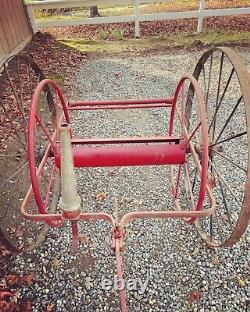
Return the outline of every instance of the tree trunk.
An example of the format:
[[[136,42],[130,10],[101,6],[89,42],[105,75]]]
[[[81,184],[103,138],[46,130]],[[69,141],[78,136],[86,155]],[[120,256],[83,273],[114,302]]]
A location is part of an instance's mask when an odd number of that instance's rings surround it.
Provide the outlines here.
[[[100,17],[101,16],[98,10],[98,7],[96,6],[91,6],[90,9],[90,17]]]

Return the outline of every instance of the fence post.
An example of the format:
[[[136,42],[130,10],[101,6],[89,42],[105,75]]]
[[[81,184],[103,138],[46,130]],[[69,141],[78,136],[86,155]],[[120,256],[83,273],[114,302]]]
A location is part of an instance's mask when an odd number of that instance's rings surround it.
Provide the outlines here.
[[[27,9],[27,11],[29,18],[32,29],[34,34],[38,31],[38,29],[34,18],[32,6],[26,5]]]
[[[201,33],[202,32],[203,24],[204,12],[205,4],[205,0],[200,0],[199,9],[198,25],[197,26],[197,33]]]
[[[135,36],[136,38],[140,37],[140,24],[139,19],[140,9],[139,11],[140,0],[135,0]]]

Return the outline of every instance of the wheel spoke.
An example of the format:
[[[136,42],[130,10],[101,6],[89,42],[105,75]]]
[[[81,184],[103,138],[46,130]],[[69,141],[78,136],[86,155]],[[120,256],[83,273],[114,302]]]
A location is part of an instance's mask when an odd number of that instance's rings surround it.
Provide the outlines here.
[[[15,141],[19,143],[23,146],[26,151],[27,149],[27,144],[26,143],[22,141],[13,134],[12,133],[8,133],[9,137],[10,137],[15,140]]]
[[[189,169],[187,165],[187,163],[184,164],[185,172],[184,178],[185,180],[185,184],[186,192],[189,193],[190,198],[188,197],[187,196],[187,200],[192,202],[193,208],[195,207],[194,198],[191,186],[190,176]]]
[[[214,216],[217,222],[219,237],[220,235],[221,242],[223,242],[224,241],[221,229],[221,226],[217,213],[216,209],[214,212]]]
[[[225,156],[221,153],[215,150],[214,151],[215,153],[226,160],[232,164],[246,173],[247,173],[247,170],[239,165],[237,164],[229,158]]]
[[[3,103],[0,100],[0,105],[2,108],[6,117],[11,125],[11,129],[13,130],[16,135],[16,138],[15,139],[20,143],[25,146],[26,146],[25,142],[22,141],[20,136],[19,135],[18,130],[14,124],[11,117],[5,107]],[[13,138],[13,135],[12,136]]]
[[[209,219],[209,225],[210,237],[209,235],[211,242],[213,239],[213,215],[211,215]]]
[[[208,101],[210,89],[211,76],[213,61],[213,54],[212,52],[210,59],[209,75],[208,80],[208,85],[206,95],[206,100],[205,105],[206,103],[206,109],[207,107]]]
[[[187,141],[186,143],[187,145],[194,136],[195,134],[196,136],[196,133],[201,126],[201,122],[200,121],[193,131]]]
[[[11,195],[8,198],[8,202],[11,203],[13,198],[16,193],[17,186],[21,178],[23,172],[21,171],[14,184],[15,185],[12,185]],[[1,216],[1,220],[2,220],[6,217],[9,207],[9,206],[8,204],[5,208],[3,215]]]
[[[29,86],[30,94],[34,93],[33,92],[32,83],[31,74],[31,70],[30,63],[27,63],[28,67],[28,72],[29,82]]]
[[[226,214],[227,214],[231,229],[232,229],[232,225],[231,216],[228,208],[228,204],[226,199],[226,195],[223,188],[221,181],[220,179],[219,181],[220,191],[221,191],[223,202],[226,212]]]
[[[210,169],[211,173],[212,176],[213,174],[213,168],[211,164],[213,161],[213,157],[214,159],[213,154],[210,158],[210,162],[208,162],[208,174]]]
[[[37,121],[39,124],[43,132],[51,144],[52,145],[54,144],[47,130],[45,125],[44,124],[37,115],[37,113],[35,116]]]
[[[49,198],[50,193],[52,185],[54,174],[56,167],[54,163],[53,165],[49,176],[49,180],[47,185],[48,189],[46,194],[45,201],[44,203],[45,207],[46,208],[48,204]]]
[[[197,170],[199,169],[195,168],[195,174],[194,179],[192,185],[192,194],[194,192],[194,188],[197,180]]]
[[[243,136],[247,134],[247,131],[240,133],[225,139],[215,143],[212,144],[208,147],[212,147],[223,143],[239,137]]]
[[[220,138],[225,129],[230,121],[236,110],[241,102],[241,101],[243,97],[242,96],[238,99],[237,103],[232,111],[229,116],[224,125],[217,138],[215,141],[215,142],[219,142],[218,141]]]
[[[22,153],[18,153],[16,154],[0,154],[0,158],[20,158],[25,156],[26,154],[25,153],[21,154]]]
[[[216,103],[216,107],[215,114],[213,120],[216,120],[217,115],[219,108],[220,108],[224,98],[225,94],[227,90],[232,77],[234,72],[234,68],[233,68],[228,79],[225,87],[223,91],[222,95],[218,104],[218,106]],[[212,124],[213,121],[212,121],[209,127],[209,131],[210,131]]]
[[[192,176],[195,171],[197,171],[197,167],[196,167],[193,169],[192,170],[190,173],[190,178]]]
[[[220,63],[220,69],[218,83],[216,99],[216,109],[215,114],[211,123],[211,126],[213,123],[213,129],[212,138],[214,141],[214,137],[215,129],[216,125],[217,113],[221,104],[221,102],[219,103],[220,88],[221,84],[222,71],[224,58],[224,52],[222,52]],[[209,128],[209,133],[210,131],[210,126]]]
[[[37,84],[44,76],[40,68],[36,65],[32,59],[24,55],[21,56],[17,55],[8,59],[0,69],[2,88],[0,91],[0,113],[2,117],[0,127],[1,137],[4,149],[0,150],[0,159],[2,166],[3,176],[0,182],[0,195],[3,204],[0,210],[0,222],[1,220],[0,231],[4,234],[0,237],[1,241],[5,236],[13,250],[17,249],[17,241],[16,237],[8,234],[8,226],[18,227],[20,219],[16,207],[23,196],[26,189],[28,176],[27,171],[27,165],[28,165],[26,153],[27,149],[27,131],[28,117],[27,113],[30,108],[30,103],[31,97]],[[45,156],[49,153],[50,143],[47,138],[43,133],[40,124],[36,120],[36,127],[40,130],[39,138],[42,138],[45,146],[49,145],[47,150]],[[52,127],[44,121],[43,123],[47,126],[47,131],[50,132]],[[34,224],[38,233],[42,227]],[[41,103],[38,107],[43,107],[45,103]],[[8,168],[3,167],[8,161]],[[9,168],[13,171],[8,172]],[[43,156],[43,165],[45,158]]]
[[[41,175],[40,176],[42,177],[42,181],[41,182],[44,187],[44,190],[48,189],[47,188],[48,182],[45,172],[45,168],[44,166],[42,172],[41,170]]]
[[[18,96],[13,83],[9,75],[9,73],[6,67],[6,65],[4,65],[6,76],[8,80],[12,90],[14,97],[16,101],[16,103],[21,112],[22,117],[24,122],[27,128],[27,121],[26,121],[23,109],[23,103],[20,103],[18,97]]]
[[[19,62],[17,57],[16,62],[17,70],[19,86],[20,86],[20,98],[21,102],[19,106],[19,108],[20,108],[24,123],[25,127],[26,130],[28,127],[27,121],[25,116],[24,109],[23,91],[22,79],[21,76]],[[26,137],[26,131],[24,131],[25,135],[25,139]]]
[[[226,181],[223,177],[222,175],[216,167],[211,161],[208,161],[212,164],[211,165],[216,173],[218,178],[219,179],[221,180],[231,194],[235,201],[240,205],[242,204],[238,201],[238,199],[235,195],[235,187],[234,190],[232,190]]]
[[[184,122],[185,120],[184,104],[184,85],[182,85],[181,90],[181,127],[183,128],[185,124]]]
[[[46,105],[44,105],[41,117],[41,119],[43,122],[46,115],[47,109],[47,104],[46,106],[47,103],[44,104]]]
[[[180,181],[181,171],[182,165],[179,165],[177,177],[176,186],[175,187],[175,191],[174,198],[177,198],[178,194],[179,185]]]
[[[23,246],[24,250],[26,250],[28,245],[28,236],[27,232],[28,232],[27,222],[28,222],[26,218],[24,218],[24,227],[23,242]]]
[[[203,81],[204,87],[204,94],[207,94],[206,81],[206,76],[204,64],[203,63],[202,70]]]
[[[234,68],[233,68],[228,79],[225,87],[223,91],[222,95],[218,104],[217,103],[217,99],[216,102],[216,106],[215,113],[211,122],[209,126],[208,131],[210,132],[212,126],[214,125],[214,129],[215,127],[215,126],[217,115],[223,101],[224,97],[229,85],[234,72]]]
[[[28,163],[27,160],[23,165],[19,167],[19,169],[14,172],[11,176],[0,185],[0,189],[2,189],[10,180],[11,182],[11,178],[12,180],[19,172],[23,170]]]
[[[198,219],[195,225],[202,238],[211,246],[222,246],[229,247],[236,243],[245,232],[250,219],[248,211],[249,206],[246,200],[248,177],[247,175],[250,162],[249,155],[250,138],[248,136],[248,129],[250,120],[250,108],[246,100],[250,96],[249,87],[249,75],[245,65],[237,55],[231,48],[217,47],[219,48],[212,48],[201,56],[193,72],[194,77],[199,81],[202,87],[208,119],[209,147],[208,180],[207,199],[205,203],[204,209],[211,207],[215,210],[213,212],[208,219],[202,218]],[[191,178],[192,188],[195,197],[200,181],[200,166],[197,162],[198,173],[194,172]],[[188,153],[193,152],[191,156],[195,156],[193,149],[198,152],[197,147],[193,141],[197,141],[199,147],[200,136],[200,132],[197,132],[190,141]],[[189,112],[194,98],[194,92],[192,92],[188,103],[187,101]],[[192,120],[198,120],[198,118],[192,113]],[[190,122],[193,129],[197,122]],[[237,159],[238,155],[243,155],[243,159]],[[193,130],[189,131],[188,138]],[[191,158],[185,159],[188,163]],[[231,151],[227,153],[229,146]],[[187,135],[183,137],[187,140]],[[216,209],[214,204],[218,205]],[[197,182],[195,180],[197,174]],[[234,176],[230,178],[230,174]]]
[[[189,134],[188,129],[190,125],[188,126],[184,123],[186,122],[182,122],[181,114],[179,110],[178,109],[177,107],[176,109],[176,113],[182,125],[183,134],[190,143],[189,136]],[[199,139],[197,137],[197,133],[195,132],[198,132],[194,130],[194,135],[197,141],[193,140],[191,141],[198,144]],[[200,125],[198,123],[197,127],[197,131]]]

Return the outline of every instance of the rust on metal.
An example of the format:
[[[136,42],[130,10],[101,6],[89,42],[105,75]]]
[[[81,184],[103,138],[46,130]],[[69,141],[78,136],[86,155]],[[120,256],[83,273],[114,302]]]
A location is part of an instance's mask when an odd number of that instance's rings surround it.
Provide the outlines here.
[[[194,224],[202,238],[211,246],[231,246],[241,237],[246,229],[250,216],[250,170],[243,168],[246,175],[246,183],[244,191],[244,198],[236,225],[232,229],[229,236],[219,242],[211,233],[206,232],[201,223],[205,220],[211,220],[216,213],[218,200],[215,186],[219,186],[224,183],[229,193],[232,191],[218,169],[215,165],[214,157],[224,152],[221,143],[230,140],[235,139],[246,134],[248,139],[248,167],[250,162],[249,144],[250,134],[250,82],[248,72],[236,54],[230,48],[212,48],[202,56],[195,69],[193,76],[187,75],[180,80],[172,97],[160,99],[130,100],[86,101],[71,102],[67,105],[59,87],[51,80],[46,79],[39,83],[35,91],[31,106],[28,128],[28,156],[31,181],[31,185],[22,203],[21,212],[26,219],[31,221],[44,222],[53,227],[59,227],[65,222],[70,222],[72,230],[72,251],[76,253],[78,245],[78,222],[102,220],[110,223],[112,227],[112,249],[115,255],[116,270],[119,281],[123,281],[122,254],[124,250],[124,240],[128,223],[141,218],[170,219],[179,218],[186,222]],[[134,211],[118,217],[117,200],[115,204],[115,214],[100,212],[90,213],[81,210],[79,202],[75,202],[77,195],[67,197],[65,192],[64,198],[69,198],[68,208],[77,204],[77,210],[66,209],[60,213],[49,210],[50,206],[57,204],[60,191],[59,181],[63,182],[62,172],[67,152],[69,152],[67,163],[71,162],[70,172],[72,176],[68,183],[73,183],[74,167],[136,166],[153,165],[168,165],[170,169],[170,177],[173,205],[172,210]],[[169,127],[167,135],[154,137],[108,138],[74,138],[74,129],[67,133],[67,146],[66,151],[62,152],[63,143],[59,136],[61,122],[70,124],[69,112],[76,110],[81,111],[89,110],[112,109],[157,108],[170,109]],[[243,98],[246,112],[246,131],[221,140],[210,134],[211,126],[215,125],[218,111],[234,72],[237,75],[242,94],[228,119],[222,128],[219,138],[229,122],[230,117],[237,109]],[[207,105],[209,91],[204,95],[200,84],[199,77],[204,68],[204,64],[218,51],[222,54],[220,61],[217,99],[215,112],[213,116],[206,116],[209,112]],[[47,100],[50,104],[51,117],[46,124],[37,111],[39,101],[44,91],[50,94]],[[224,92],[219,100],[220,86],[224,57],[228,58],[232,65],[231,73],[224,88]],[[128,311],[124,287],[119,287],[120,308],[124,312]],[[39,146],[41,150],[37,155],[37,143],[36,134],[38,130],[42,132],[46,143]],[[46,173],[50,172],[48,186],[44,197],[40,184]],[[34,198],[39,212],[33,214],[34,208],[29,205]],[[241,170],[241,165],[231,162]],[[208,91],[210,86],[210,76],[209,81]],[[191,115],[195,115],[194,121]]]

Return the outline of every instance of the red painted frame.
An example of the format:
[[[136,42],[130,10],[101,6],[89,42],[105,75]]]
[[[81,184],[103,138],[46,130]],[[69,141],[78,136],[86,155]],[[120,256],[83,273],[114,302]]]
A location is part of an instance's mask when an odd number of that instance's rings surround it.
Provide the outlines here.
[[[165,145],[161,144],[137,146],[94,147],[77,147],[73,146],[72,151],[73,153],[74,167],[102,167],[125,166],[135,166],[156,165],[179,164],[185,163],[186,147],[184,143],[180,144],[173,144]],[[61,163],[60,150],[58,144],[54,151],[55,162],[57,167],[60,168]]]
[[[122,278],[122,260],[121,253],[124,248],[123,240],[124,238],[124,230],[128,223],[139,218],[176,218],[187,219],[193,221],[199,217],[207,217],[211,215],[215,208],[215,201],[207,183],[208,143],[208,136],[206,132],[206,117],[204,109],[202,108],[203,102],[202,95],[197,82],[193,77],[187,76],[182,78],[176,89],[175,96],[163,99],[99,101],[72,102],[67,106],[59,88],[53,81],[46,79],[39,83],[36,89],[32,102],[30,114],[29,125],[28,147],[30,174],[32,184],[27,193],[21,207],[21,211],[25,218],[32,221],[42,221],[47,223],[51,226],[59,226],[67,220],[71,222],[73,238],[72,243],[72,249],[76,251],[78,242],[77,238],[78,234],[77,221],[82,220],[88,221],[93,220],[103,220],[109,222],[113,228],[113,239],[112,248],[116,255],[116,265],[118,278]],[[48,146],[38,169],[36,169],[35,164],[34,128],[37,121],[36,114],[36,108],[39,101],[40,94],[47,85],[54,89],[60,100],[65,122],[70,123],[68,111],[75,110],[152,108],[159,107],[171,109],[171,113],[169,129],[170,136],[166,136],[147,138],[142,137],[97,139],[98,138],[82,139],[72,138],[71,142],[73,146],[73,156],[76,167],[111,166],[153,165],[162,165],[185,164],[185,158],[188,150],[193,155],[202,180],[200,188],[199,199],[193,211],[178,211],[174,210],[158,211],[140,211],[127,213],[122,217],[120,221],[115,219],[112,215],[103,212],[93,213],[82,212],[75,218],[65,218],[65,214],[60,213],[56,214],[46,214],[46,208],[42,202],[37,180],[42,173],[46,162],[52,151],[54,152],[55,166],[60,167],[60,157],[58,135],[57,129],[52,137],[48,139]],[[203,141],[203,153],[202,166],[192,146],[187,149],[187,141],[190,146],[188,132],[184,126],[184,136],[178,137],[171,136],[174,124],[175,118],[180,118],[176,103],[182,85],[187,79],[194,85],[199,103],[201,119],[205,126],[203,129],[204,140]],[[39,214],[32,214],[27,211],[27,206],[31,199],[33,194],[38,205]],[[77,147],[74,145],[99,144],[126,144],[128,143],[133,144],[132,146],[98,147]],[[120,290],[120,298],[121,308],[123,312],[127,312],[126,297],[125,290]],[[212,208],[205,210],[201,210],[205,194],[207,193]],[[58,175],[58,170],[53,166],[54,173]],[[58,123],[62,119],[57,117]],[[55,103],[56,107],[59,103]]]

